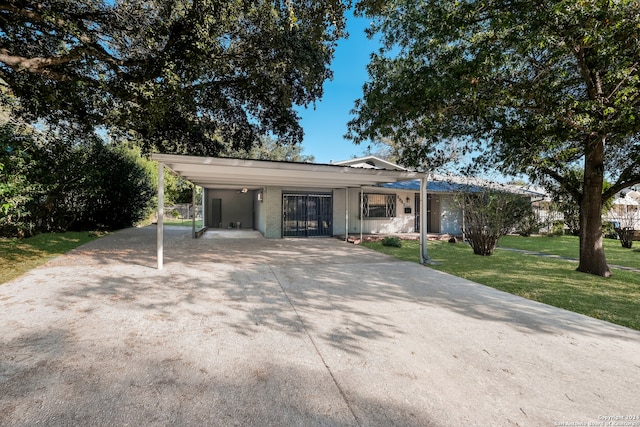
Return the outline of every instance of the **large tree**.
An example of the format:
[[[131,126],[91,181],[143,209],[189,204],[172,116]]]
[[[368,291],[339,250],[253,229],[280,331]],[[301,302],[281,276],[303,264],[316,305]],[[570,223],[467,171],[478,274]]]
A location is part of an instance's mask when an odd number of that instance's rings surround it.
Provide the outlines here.
[[[90,129],[107,128],[126,137],[138,136],[148,150],[205,154],[215,154],[224,147],[219,141],[233,142],[236,148],[249,149],[259,135],[270,133],[287,142],[299,142],[303,137],[294,105],[308,105],[321,97],[323,82],[332,75],[329,67],[337,40],[343,35],[345,6],[341,0],[308,1],[304,0],[48,0],[5,0],[0,6],[0,92],[14,94],[19,100],[19,112],[29,119],[50,121],[54,124],[77,122]]]
[[[295,162],[314,162],[316,158],[312,155],[307,155],[303,154],[304,149],[301,145],[284,143],[268,136],[262,136],[250,150],[237,150],[230,148],[220,153],[221,157],[228,157],[244,159],[266,160]]]
[[[369,66],[370,82],[365,85],[363,98],[355,103],[356,118],[349,125],[350,137],[357,141],[388,137],[400,142],[405,163],[416,165],[434,161],[443,145],[453,140],[468,151],[483,150],[480,160],[509,173],[526,173],[535,179],[553,179],[572,196],[580,205],[580,260],[578,270],[602,276],[610,275],[602,244],[601,219],[602,203],[618,191],[640,181],[640,3],[636,0],[474,0],[462,1],[360,0],[359,10],[374,19],[371,32],[380,33],[384,48],[373,57]],[[578,164],[584,171],[582,183],[571,180],[568,171]],[[605,176],[613,183],[608,189],[602,189]]]

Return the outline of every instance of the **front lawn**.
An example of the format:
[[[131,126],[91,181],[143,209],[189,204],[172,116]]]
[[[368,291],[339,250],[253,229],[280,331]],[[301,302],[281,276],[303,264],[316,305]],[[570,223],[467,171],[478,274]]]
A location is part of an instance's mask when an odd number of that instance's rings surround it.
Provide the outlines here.
[[[579,256],[579,238],[576,236],[532,236],[528,237],[514,236],[505,236],[500,239],[499,244],[500,247],[521,249],[557,255],[577,259]],[[633,250],[640,248],[640,242],[635,242],[632,249],[622,248],[619,240],[611,239],[605,239],[603,240],[607,261],[609,264],[640,268],[640,253]]]
[[[84,232],[67,232],[63,233],[45,233],[21,240],[15,239],[0,238],[0,284],[4,283],[42,264],[81,245],[97,238],[96,233]]]
[[[192,227],[193,223],[192,219],[166,219],[162,222],[164,226],[177,226]],[[196,222],[196,228],[201,228],[203,227],[203,223],[202,219],[197,219]]]
[[[485,257],[474,255],[469,245],[462,243],[453,244],[441,241],[429,241],[427,246],[430,259],[438,263],[429,267],[445,272],[507,292],[537,301],[635,329],[640,330],[640,274],[621,270],[612,270],[613,276],[608,279],[577,272],[575,263],[560,260],[534,256],[504,250],[495,252],[493,256]],[[362,243],[365,246],[407,261],[419,263],[419,241],[402,241],[402,248],[386,247],[379,242]]]

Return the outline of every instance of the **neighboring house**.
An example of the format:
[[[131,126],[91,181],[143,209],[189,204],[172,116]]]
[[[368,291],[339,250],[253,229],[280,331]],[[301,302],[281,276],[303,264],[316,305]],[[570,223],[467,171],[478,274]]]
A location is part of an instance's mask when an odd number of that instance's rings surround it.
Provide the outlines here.
[[[621,192],[617,194],[612,203],[612,207],[603,217],[603,222],[609,222],[613,223],[615,227],[629,228],[635,230],[640,230],[640,193],[636,191],[629,191],[627,192]]]
[[[266,238],[299,237],[344,236],[350,234],[383,234],[418,233],[421,227],[421,184],[426,176],[373,156],[337,162],[327,165],[308,163],[281,162],[166,155],[153,155],[154,158],[187,179],[204,188],[203,206],[205,226],[211,228],[238,228],[259,230]],[[455,195],[461,191],[479,191],[487,186],[517,193],[534,200],[542,198],[543,194],[521,187],[492,183],[488,181],[429,175],[426,192],[427,232],[438,234],[461,234],[462,212],[455,202]]]

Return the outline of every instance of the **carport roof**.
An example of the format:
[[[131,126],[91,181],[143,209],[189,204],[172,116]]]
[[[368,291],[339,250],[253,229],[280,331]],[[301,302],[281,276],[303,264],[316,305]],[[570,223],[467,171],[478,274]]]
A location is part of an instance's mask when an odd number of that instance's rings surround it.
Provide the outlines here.
[[[153,154],[151,158],[162,163],[176,173],[197,185],[207,188],[241,188],[254,189],[270,186],[277,186],[291,188],[335,188],[371,186],[387,183],[419,179],[425,175],[419,172],[381,169],[368,169],[339,165],[239,159],[161,154]]]

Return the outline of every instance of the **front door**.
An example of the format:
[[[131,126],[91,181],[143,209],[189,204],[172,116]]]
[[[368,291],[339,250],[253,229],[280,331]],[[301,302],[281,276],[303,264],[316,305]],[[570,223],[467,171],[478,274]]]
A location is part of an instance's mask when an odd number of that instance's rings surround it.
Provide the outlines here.
[[[320,237],[332,235],[332,194],[315,194],[285,193],[283,196],[283,237]]]
[[[213,198],[215,199],[211,199],[211,203],[210,208],[207,213],[207,226],[213,228],[222,228],[222,199],[218,198]]]
[[[431,194],[427,194],[427,232],[434,233],[440,233],[440,196],[433,198]],[[414,227],[416,233],[420,231],[421,218],[421,212],[420,193],[415,193],[415,213],[416,211]]]

